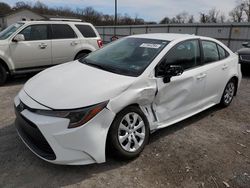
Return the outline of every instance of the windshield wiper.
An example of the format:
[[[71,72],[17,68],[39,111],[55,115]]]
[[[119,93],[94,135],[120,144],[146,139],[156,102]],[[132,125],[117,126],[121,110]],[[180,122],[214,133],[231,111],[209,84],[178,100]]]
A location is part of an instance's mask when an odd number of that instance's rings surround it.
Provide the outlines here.
[[[104,66],[97,64],[84,60],[84,62],[83,60],[84,64],[97,68],[102,70],[109,71],[110,73],[111,70]]]

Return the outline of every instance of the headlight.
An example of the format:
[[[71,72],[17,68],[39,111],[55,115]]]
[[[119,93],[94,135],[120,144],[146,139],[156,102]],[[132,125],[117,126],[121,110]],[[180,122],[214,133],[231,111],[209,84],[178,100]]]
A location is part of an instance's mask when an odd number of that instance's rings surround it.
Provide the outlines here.
[[[68,128],[75,128],[80,126],[84,124],[90,120],[95,116],[101,111],[105,108],[108,103],[108,101],[101,103],[88,107],[80,109],[64,111],[65,110],[60,110],[56,111],[52,110],[37,110],[36,113],[41,115],[48,116],[66,118],[70,120],[70,122]]]

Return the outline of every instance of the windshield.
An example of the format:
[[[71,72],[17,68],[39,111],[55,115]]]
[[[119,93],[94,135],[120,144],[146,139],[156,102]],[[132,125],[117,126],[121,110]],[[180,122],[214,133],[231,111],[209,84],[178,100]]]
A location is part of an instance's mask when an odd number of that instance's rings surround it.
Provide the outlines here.
[[[0,32],[0,40],[3,40],[8,38],[9,37],[23,25],[25,24],[22,23],[16,23],[8,27],[4,30]]]
[[[168,41],[151,39],[137,38],[125,38],[116,41],[108,45],[101,49],[90,54],[85,58],[78,60],[81,62],[88,65],[111,72],[124,75],[131,76],[135,77],[140,75],[160,52],[169,42]]]

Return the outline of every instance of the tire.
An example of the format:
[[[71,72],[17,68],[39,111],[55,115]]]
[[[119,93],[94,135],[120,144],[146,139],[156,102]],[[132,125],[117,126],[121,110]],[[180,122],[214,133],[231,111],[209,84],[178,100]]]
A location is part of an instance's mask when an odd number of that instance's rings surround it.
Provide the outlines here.
[[[0,86],[4,85],[7,79],[7,72],[5,68],[0,64]]]
[[[138,157],[143,150],[149,139],[149,124],[147,120],[147,119],[143,113],[138,107],[134,106],[129,106],[117,114],[110,128],[108,138],[108,142],[111,150],[115,156],[115,157],[119,157],[119,159],[125,159],[127,160],[132,159]],[[136,118],[137,117],[137,121],[134,121]],[[130,121],[130,124],[127,122]]]
[[[78,54],[77,54],[75,58],[75,60],[81,59],[82,58],[86,56],[88,54],[83,52]]]
[[[221,107],[228,107],[231,103],[235,94],[236,90],[236,83],[235,79],[231,79],[227,84],[225,88],[222,96],[221,101],[220,103]]]

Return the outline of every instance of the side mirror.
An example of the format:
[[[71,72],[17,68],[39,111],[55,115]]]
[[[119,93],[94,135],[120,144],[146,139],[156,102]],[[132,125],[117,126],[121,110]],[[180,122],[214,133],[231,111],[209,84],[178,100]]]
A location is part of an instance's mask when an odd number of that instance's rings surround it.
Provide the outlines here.
[[[166,67],[163,79],[164,84],[165,83],[169,83],[171,79],[171,77],[177,76],[181,75],[184,71],[183,67],[179,65],[170,65]]]
[[[250,48],[250,46],[249,42],[243,42],[242,45],[243,47]]]
[[[18,34],[13,38],[13,42],[18,42],[26,40],[25,39],[24,35],[22,34]]]

